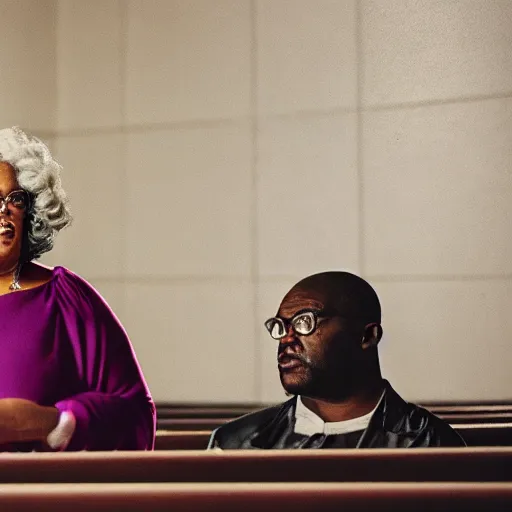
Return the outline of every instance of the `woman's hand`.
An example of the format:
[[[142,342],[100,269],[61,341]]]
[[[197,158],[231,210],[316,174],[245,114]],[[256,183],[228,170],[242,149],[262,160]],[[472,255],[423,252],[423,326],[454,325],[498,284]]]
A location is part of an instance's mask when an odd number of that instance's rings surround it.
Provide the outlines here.
[[[59,415],[59,411],[54,407],[41,406],[34,402],[28,400],[16,398],[8,398],[4,399],[0,399],[0,444],[16,442],[33,441],[41,441],[46,442],[47,435],[57,426]]]

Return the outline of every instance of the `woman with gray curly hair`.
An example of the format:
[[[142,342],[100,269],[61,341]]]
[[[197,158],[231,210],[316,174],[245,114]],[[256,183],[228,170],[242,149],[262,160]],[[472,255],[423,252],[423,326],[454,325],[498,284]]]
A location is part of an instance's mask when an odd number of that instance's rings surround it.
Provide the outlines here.
[[[49,268],[32,261],[53,248],[55,234],[72,222],[67,199],[60,182],[60,167],[42,141],[25,133],[20,128],[0,129],[0,355],[3,365],[0,374],[0,451],[153,449],[155,429],[154,405],[126,332],[106,303],[90,284],[64,267]]]

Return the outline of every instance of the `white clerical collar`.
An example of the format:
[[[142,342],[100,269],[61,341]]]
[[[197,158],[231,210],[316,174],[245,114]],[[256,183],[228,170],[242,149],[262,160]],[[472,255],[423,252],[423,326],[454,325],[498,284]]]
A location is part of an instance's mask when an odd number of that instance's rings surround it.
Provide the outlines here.
[[[317,434],[332,435],[346,434],[366,429],[374,412],[377,409],[384,395],[384,391],[373,410],[363,416],[343,421],[335,422],[325,422],[317,415],[303,404],[301,396],[297,396],[295,415],[295,425],[294,432],[298,434],[310,436]]]

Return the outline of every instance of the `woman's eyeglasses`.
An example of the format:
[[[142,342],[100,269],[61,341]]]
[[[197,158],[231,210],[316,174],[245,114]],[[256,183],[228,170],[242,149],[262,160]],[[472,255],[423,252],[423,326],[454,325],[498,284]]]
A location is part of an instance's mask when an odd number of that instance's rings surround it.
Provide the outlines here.
[[[10,205],[17,209],[21,211],[27,210],[29,206],[30,200],[28,193],[24,190],[20,189],[21,190],[15,190],[10,193],[4,198],[0,196],[0,212],[3,212]]]

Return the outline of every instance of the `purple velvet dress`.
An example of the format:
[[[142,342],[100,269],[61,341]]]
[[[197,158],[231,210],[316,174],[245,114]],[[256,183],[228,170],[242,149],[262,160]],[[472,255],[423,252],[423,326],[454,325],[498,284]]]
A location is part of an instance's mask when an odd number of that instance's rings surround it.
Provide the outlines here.
[[[126,332],[104,300],[86,281],[63,267],[55,267],[50,281],[38,287],[0,296],[0,398],[23,398],[48,406],[55,406],[61,411],[72,411],[76,419],[76,430],[66,450],[149,450],[153,448],[155,429],[155,408]],[[0,445],[0,451],[44,450],[41,443],[20,443],[15,445]]]

